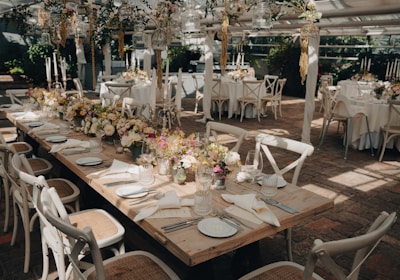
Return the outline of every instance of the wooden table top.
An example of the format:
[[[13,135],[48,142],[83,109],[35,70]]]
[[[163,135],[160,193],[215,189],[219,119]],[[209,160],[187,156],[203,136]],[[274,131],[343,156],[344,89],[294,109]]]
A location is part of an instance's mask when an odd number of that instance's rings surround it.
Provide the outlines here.
[[[299,213],[291,214],[273,206],[269,206],[282,224],[278,227],[266,223],[258,224],[245,221],[255,229],[245,228],[229,238],[214,238],[204,235],[194,226],[165,234],[161,226],[188,219],[186,218],[146,218],[136,224],[188,266],[193,266],[201,263],[272,235],[285,229],[295,226],[316,215],[333,207],[333,200],[324,197],[296,186],[289,184],[283,188],[279,189],[275,199],[297,209]],[[142,207],[155,204],[154,200],[135,205],[128,205],[132,199],[122,198],[115,194],[115,190],[122,186],[105,187],[104,183],[121,180],[117,178],[99,179],[87,179],[86,174],[105,169],[115,159],[133,164],[130,153],[116,154],[114,147],[103,143],[103,153],[86,153],[66,156],[61,151],[53,155],[102,196],[117,208],[132,221]],[[238,183],[228,176],[226,184],[226,190],[213,190],[213,206],[222,209],[232,205],[222,199],[221,193],[236,194],[243,194],[254,192],[260,195],[260,188],[257,184],[245,183]],[[175,190],[181,198],[194,198],[195,182],[187,182],[183,185],[174,184],[170,177],[156,174],[155,181],[149,188],[162,191]],[[29,132],[30,128],[27,124],[16,120],[12,113],[7,113],[7,117],[20,129],[28,134],[47,150],[53,145],[44,140],[48,135],[33,135]],[[74,162],[79,158],[89,156],[102,158],[104,162],[98,166],[79,166]],[[90,137],[78,132],[72,132],[66,137],[89,141]],[[55,123],[62,122],[59,120],[50,120]],[[195,216],[191,207],[191,215]]]

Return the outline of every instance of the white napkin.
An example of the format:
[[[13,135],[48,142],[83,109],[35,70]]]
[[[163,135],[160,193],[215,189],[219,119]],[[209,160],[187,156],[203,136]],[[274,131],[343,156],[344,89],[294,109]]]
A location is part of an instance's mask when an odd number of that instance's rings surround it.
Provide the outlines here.
[[[107,178],[105,177],[111,178],[116,176],[111,176],[116,174],[119,179],[123,173],[130,173],[129,176],[130,178],[130,174],[139,174],[139,166],[132,164],[127,163],[114,159],[111,165],[108,169],[95,172],[88,174],[87,177],[91,179],[102,178]]]
[[[238,172],[236,178],[238,182],[243,182],[249,179],[251,179],[250,175],[246,172],[240,171],[242,172]]]
[[[36,132],[34,133],[43,132],[58,131],[60,127],[59,125],[48,122],[43,125],[38,127],[36,127],[31,129],[30,132]]]
[[[194,200],[192,199],[181,199],[177,194],[175,190],[171,190],[167,192],[166,192],[164,197],[159,200],[156,205],[151,206],[141,209],[134,219],[135,222],[141,221],[145,218],[150,216],[157,212],[157,210],[165,209],[169,209],[174,208],[172,209],[180,208],[183,206],[193,206],[194,204]]]
[[[222,194],[221,195],[224,200],[230,203],[234,203],[237,206],[253,214],[257,217],[265,222],[276,226],[280,226],[279,221],[275,215],[268,207],[263,201],[258,201],[256,198],[256,194],[251,193],[251,194],[238,195]]]
[[[16,120],[27,120],[32,121],[39,120],[40,116],[36,114],[33,112],[28,112],[20,116],[16,117]]]
[[[49,153],[53,153],[58,152],[64,149],[80,147],[89,149],[90,147],[90,143],[87,141],[83,141],[75,139],[68,139],[65,143],[53,145]]]

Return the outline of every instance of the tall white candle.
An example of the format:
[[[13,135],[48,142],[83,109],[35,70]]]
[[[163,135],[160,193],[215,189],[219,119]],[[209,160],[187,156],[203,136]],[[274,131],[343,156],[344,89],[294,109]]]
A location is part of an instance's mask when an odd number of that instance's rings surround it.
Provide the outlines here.
[[[66,78],[66,67],[67,69],[66,60],[64,56],[63,58],[61,58],[60,64],[61,68],[62,80],[64,81],[68,80]]]
[[[236,66],[240,66],[241,56],[239,52],[237,58],[236,62]]]
[[[244,66],[244,55],[243,53],[241,60],[241,65]]]
[[[394,63],[393,70],[391,74],[392,77],[394,77],[396,73],[397,65],[397,58]]]
[[[390,65],[390,61],[389,63],[387,63],[386,73],[385,74],[385,78],[387,78],[389,74]]]
[[[50,82],[51,82],[51,59],[50,57],[46,57],[45,60],[46,69],[46,73],[47,81]]]
[[[137,58],[137,66],[139,70],[140,68],[140,60],[138,56]]]
[[[371,57],[368,61],[368,65],[367,69],[368,73],[370,71],[371,61]]]
[[[128,55],[126,52],[126,58],[125,60],[126,66],[127,71],[129,67]]]
[[[234,63],[235,59],[235,55],[233,53],[232,58],[232,66],[233,66],[235,62]]]
[[[360,71],[361,72],[363,72],[363,68],[364,60],[364,59],[361,60]]]
[[[131,69],[134,70],[135,70],[136,63],[136,59],[134,54],[132,51],[131,56]]]
[[[167,97],[168,87],[169,69],[169,60],[167,57],[166,68],[165,76],[164,89],[164,99],[168,98]]]
[[[57,61],[56,57],[56,53],[54,51],[53,53],[53,57],[54,71],[54,75],[57,76],[58,76]]]

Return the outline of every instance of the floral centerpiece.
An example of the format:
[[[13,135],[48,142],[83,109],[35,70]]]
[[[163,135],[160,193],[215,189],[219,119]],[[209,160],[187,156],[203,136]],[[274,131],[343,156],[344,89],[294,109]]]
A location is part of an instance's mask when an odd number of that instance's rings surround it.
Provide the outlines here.
[[[391,99],[395,99],[399,100],[400,98],[400,83],[398,80],[397,82],[393,82],[390,84],[390,88],[388,92],[388,94]]]
[[[61,107],[65,104],[67,96],[67,94],[65,91],[57,89],[58,90],[48,90],[44,88],[32,88],[34,89],[29,89],[26,93],[26,94],[29,98],[31,103],[35,103],[39,104],[42,108],[42,109],[47,108],[47,110],[56,112]]]
[[[70,120],[75,119],[77,123],[81,123],[85,116],[89,115],[93,110],[93,105],[91,101],[91,100],[86,97],[79,97],[78,95],[72,94],[73,95],[68,95],[65,102],[63,106],[63,111],[64,117],[66,120]]]
[[[241,165],[241,161],[240,156],[237,152],[230,151],[229,148],[218,143],[212,143],[207,145],[200,156],[201,163],[205,165],[211,165],[215,174],[217,178],[216,187],[218,189],[224,189],[225,180],[228,173],[233,171]]]
[[[134,82],[140,81],[144,81],[148,80],[147,72],[143,70],[138,69],[134,69],[136,70],[129,69],[125,72],[122,72],[122,76],[123,80],[127,82],[131,82],[136,81]]]
[[[372,82],[377,80],[377,79],[375,75],[371,73],[357,73],[350,78],[353,80],[359,81]]]
[[[235,81],[243,80],[243,78],[247,77],[249,75],[247,70],[245,69],[239,69],[237,70],[228,72],[228,74],[227,74],[229,78]]]
[[[121,139],[121,144],[123,147],[127,147],[131,149],[133,157],[135,161],[140,154],[144,139],[155,137],[156,131],[152,125],[152,122],[147,119],[143,117],[137,116],[132,117],[134,118],[129,118],[123,117],[118,120],[116,126],[117,132]]]

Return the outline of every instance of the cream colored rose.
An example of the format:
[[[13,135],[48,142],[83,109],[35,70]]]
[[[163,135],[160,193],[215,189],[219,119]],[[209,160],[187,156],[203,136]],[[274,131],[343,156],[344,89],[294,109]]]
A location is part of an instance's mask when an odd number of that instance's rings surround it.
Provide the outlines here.
[[[115,128],[114,126],[110,124],[106,124],[104,127],[104,132],[106,136],[112,136],[115,132]]]

